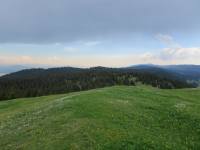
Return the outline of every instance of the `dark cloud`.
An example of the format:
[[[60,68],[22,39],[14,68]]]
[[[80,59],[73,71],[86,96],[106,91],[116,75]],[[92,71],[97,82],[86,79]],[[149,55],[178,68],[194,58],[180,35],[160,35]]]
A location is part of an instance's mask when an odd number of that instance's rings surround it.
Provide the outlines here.
[[[6,42],[29,43],[42,43],[65,42],[76,40],[91,39],[91,38],[125,34],[134,34],[135,32],[144,33],[150,33],[183,32],[194,31],[199,30],[200,22],[200,1],[198,0],[0,0],[0,42],[2,43]]]

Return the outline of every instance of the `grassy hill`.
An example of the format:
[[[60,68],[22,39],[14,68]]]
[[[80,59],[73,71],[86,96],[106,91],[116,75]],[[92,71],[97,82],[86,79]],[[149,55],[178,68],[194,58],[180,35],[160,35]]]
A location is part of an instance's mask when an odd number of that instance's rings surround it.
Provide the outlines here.
[[[154,88],[147,86],[114,86],[100,89],[61,95],[56,95],[33,98],[19,99],[8,101],[4,101],[0,102],[0,149],[40,149],[44,150],[59,149],[59,150],[66,149],[114,149],[112,150],[125,149],[200,149],[200,89],[164,90]]]

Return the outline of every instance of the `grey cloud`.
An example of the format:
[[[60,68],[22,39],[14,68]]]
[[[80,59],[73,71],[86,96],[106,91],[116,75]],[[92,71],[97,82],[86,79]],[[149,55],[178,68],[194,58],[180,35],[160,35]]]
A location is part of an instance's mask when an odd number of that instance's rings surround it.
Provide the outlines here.
[[[167,47],[174,48],[180,48],[181,46],[179,43],[175,42],[172,36],[168,35],[160,34],[158,34],[155,36],[156,38],[157,39],[167,46]]]
[[[196,31],[199,30],[200,22],[200,1],[198,0],[0,0],[0,43],[10,42],[23,43],[46,43],[67,42],[69,41],[95,38],[107,36],[111,36],[123,34],[133,34],[137,32],[142,33],[155,33],[178,32]]]

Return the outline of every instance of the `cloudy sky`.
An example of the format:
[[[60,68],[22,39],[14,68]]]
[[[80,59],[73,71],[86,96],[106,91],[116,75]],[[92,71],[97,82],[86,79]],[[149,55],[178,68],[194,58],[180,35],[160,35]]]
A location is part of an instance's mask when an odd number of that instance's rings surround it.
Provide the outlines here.
[[[29,64],[40,65],[63,66],[73,66],[84,67],[101,65],[114,67],[148,63],[161,64],[200,64],[200,0],[0,0],[0,64]]]

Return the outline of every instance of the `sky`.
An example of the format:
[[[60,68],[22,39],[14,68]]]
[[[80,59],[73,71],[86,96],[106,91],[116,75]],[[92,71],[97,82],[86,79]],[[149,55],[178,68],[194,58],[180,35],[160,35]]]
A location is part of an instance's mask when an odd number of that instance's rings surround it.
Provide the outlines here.
[[[122,67],[137,64],[158,64],[162,65],[175,64],[200,64],[200,0],[0,0],[0,65],[35,65],[90,67],[95,66]]]

